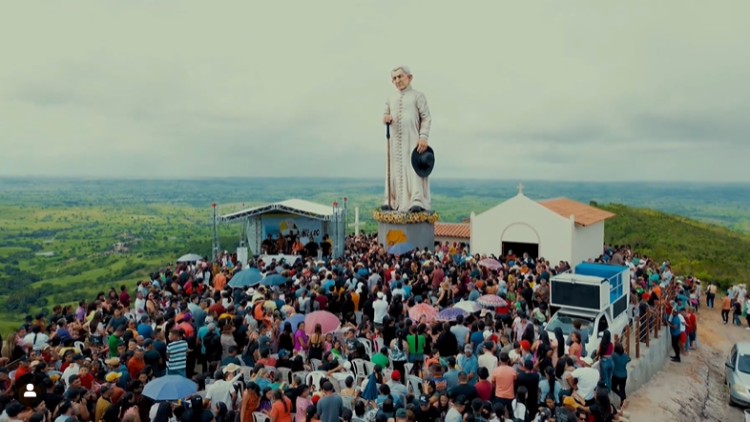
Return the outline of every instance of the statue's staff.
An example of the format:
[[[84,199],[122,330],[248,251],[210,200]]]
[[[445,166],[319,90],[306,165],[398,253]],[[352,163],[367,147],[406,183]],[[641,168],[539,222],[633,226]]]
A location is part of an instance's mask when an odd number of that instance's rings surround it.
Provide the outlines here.
[[[391,197],[391,164],[390,149],[391,145],[390,138],[390,121],[386,125],[387,154],[387,184],[388,208],[392,210]]]

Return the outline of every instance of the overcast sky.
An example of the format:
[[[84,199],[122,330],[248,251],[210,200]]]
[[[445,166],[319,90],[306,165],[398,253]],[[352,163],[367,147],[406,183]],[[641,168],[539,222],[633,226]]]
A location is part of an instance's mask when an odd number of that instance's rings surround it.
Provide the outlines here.
[[[412,67],[415,88],[425,92],[434,118],[430,142],[436,152],[435,178],[549,179],[556,180],[665,180],[750,181],[750,68],[749,1],[648,1],[634,2],[368,1],[364,0],[203,2],[142,0],[41,2],[3,1],[0,32],[0,175],[184,178],[258,176],[334,176],[379,177],[384,174],[385,138],[381,121],[384,99],[393,91],[388,71],[401,63]]]

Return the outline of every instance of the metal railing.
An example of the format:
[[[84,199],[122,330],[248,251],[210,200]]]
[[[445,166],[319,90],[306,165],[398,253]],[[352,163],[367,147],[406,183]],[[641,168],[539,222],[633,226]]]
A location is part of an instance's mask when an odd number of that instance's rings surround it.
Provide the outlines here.
[[[649,312],[647,315],[640,315],[634,318],[632,322],[625,329],[621,337],[615,340],[620,341],[627,353],[636,358],[640,358],[641,353],[641,343],[644,343],[646,347],[650,347],[651,339],[658,339],[661,333],[662,327],[668,327],[668,323],[665,318],[667,306],[674,298],[676,288],[674,284],[670,284],[666,289],[662,297]]]

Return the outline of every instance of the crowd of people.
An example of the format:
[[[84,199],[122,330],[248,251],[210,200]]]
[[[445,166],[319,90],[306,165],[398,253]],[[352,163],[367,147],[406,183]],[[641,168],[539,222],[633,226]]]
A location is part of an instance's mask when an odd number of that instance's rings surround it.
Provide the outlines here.
[[[746,284],[736,284],[727,290],[721,304],[721,314],[724,326],[730,323],[730,312],[731,314],[731,321],[733,326],[741,327],[744,319],[747,324],[746,330],[750,330],[750,301],[748,295]],[[714,303],[715,293],[718,286],[710,284],[707,289],[711,292],[707,294],[707,304],[709,308],[714,308]]]
[[[559,329],[549,334],[543,327],[551,316],[549,279],[571,267],[565,262],[554,264],[527,255],[491,257],[499,263],[493,270],[478,264],[483,257],[470,255],[464,245],[446,244],[400,256],[389,255],[373,236],[348,237],[343,258],[307,256],[292,262],[257,257],[244,265],[227,253],[210,262],[186,263],[159,269],[148,280],[102,293],[75,306],[55,307],[51,315],[30,316],[5,346],[10,355],[0,366],[0,421],[190,421],[242,422],[437,421],[626,421],[627,352],[607,330],[596,350],[585,350],[588,331],[577,324],[566,335]],[[648,318],[650,309],[664,299],[661,291],[676,283],[668,263],[659,264],[624,247],[606,247],[596,261],[631,267],[634,317]],[[143,395],[145,385],[166,374],[183,376],[197,383],[197,393],[181,400],[159,401]],[[409,311],[421,304],[443,311],[461,300],[474,301],[484,295],[500,296],[506,304],[441,321]],[[230,287],[232,276],[250,265],[267,276],[280,274],[287,282],[276,286]],[[304,317],[315,311],[328,311],[339,321],[335,330],[306,325]],[[691,282],[670,305],[678,314],[689,305],[686,296],[696,285]],[[36,399],[24,399],[28,384],[33,385]]]

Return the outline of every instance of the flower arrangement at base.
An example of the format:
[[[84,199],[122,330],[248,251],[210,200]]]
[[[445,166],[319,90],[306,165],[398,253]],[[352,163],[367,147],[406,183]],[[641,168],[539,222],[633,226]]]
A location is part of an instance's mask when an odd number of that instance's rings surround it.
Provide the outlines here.
[[[432,211],[413,213],[397,211],[389,211],[375,210],[373,213],[373,219],[379,223],[394,224],[413,224],[426,223],[433,224],[439,221],[439,214]]]

